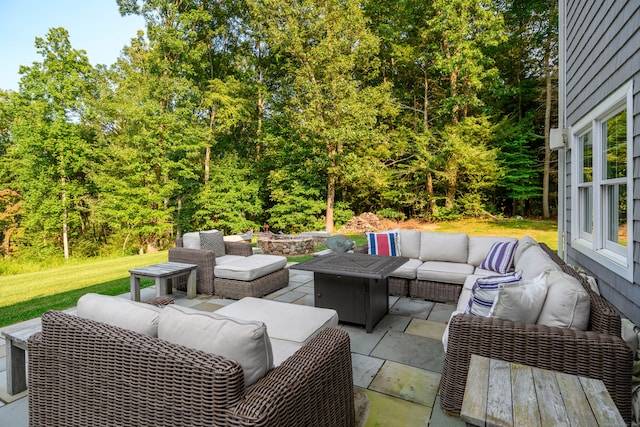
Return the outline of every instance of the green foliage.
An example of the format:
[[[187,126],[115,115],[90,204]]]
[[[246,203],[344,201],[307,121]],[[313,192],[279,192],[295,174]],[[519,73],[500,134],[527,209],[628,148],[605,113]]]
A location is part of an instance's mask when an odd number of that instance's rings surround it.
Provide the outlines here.
[[[394,210],[389,208],[387,208],[376,211],[376,215],[382,218],[384,218],[397,221],[406,219],[406,215],[404,213],[400,212]]]
[[[72,48],[66,29],[51,29],[45,39],[36,38],[36,48],[43,60],[21,69],[23,75],[18,93],[0,92],[0,251],[6,256],[19,256],[36,261],[67,254],[77,257],[152,252],[172,245],[177,232],[214,227],[231,234],[267,226],[273,231],[332,230],[360,212],[374,212],[391,219],[418,217],[438,220],[467,215],[538,213],[542,172],[538,154],[542,148],[544,72],[542,57],[558,26],[547,2],[512,0],[345,1],[223,0],[219,1],[117,0],[121,13],[143,16],[147,34],[138,33],[113,66],[92,68],[84,52]]]
[[[261,183],[253,177],[251,164],[240,160],[234,155],[230,154],[217,159],[211,167],[211,180],[205,185],[195,201],[197,208],[193,217],[194,230],[217,228],[222,230],[227,234],[233,234],[245,232],[249,230],[259,230],[261,225],[255,221],[262,212],[261,201],[258,197]]]

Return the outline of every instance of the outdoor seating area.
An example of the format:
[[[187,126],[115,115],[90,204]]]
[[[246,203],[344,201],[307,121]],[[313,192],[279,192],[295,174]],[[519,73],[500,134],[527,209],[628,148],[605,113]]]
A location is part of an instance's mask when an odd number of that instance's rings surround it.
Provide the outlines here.
[[[599,423],[631,419],[631,384],[634,354],[621,336],[621,318],[614,308],[592,288],[586,278],[567,265],[545,245],[530,238],[471,237],[457,233],[410,232],[392,231],[369,237],[366,253],[320,255],[301,263],[288,263],[284,257],[248,254],[249,243],[216,241],[229,252],[220,254],[214,249],[176,247],[178,254],[198,253],[209,260],[199,265],[192,258],[169,262],[188,262],[198,272],[190,275],[191,287],[202,273],[213,279],[213,289],[201,282],[195,299],[174,277],[175,292],[169,298],[165,282],[143,289],[131,287],[146,304],[130,300],[134,293],[113,297],[91,294],[83,296],[74,310],[45,313],[40,324],[28,326],[38,332],[19,348],[29,352],[29,384],[38,386],[11,396],[0,387],[0,417],[16,415],[16,425],[26,425],[27,415],[32,425],[50,425],[52,419],[79,418],[82,424],[95,424],[103,414],[124,414],[117,424],[193,425],[223,420],[233,425],[305,425],[320,420],[321,425],[464,425],[460,410],[471,402],[467,384],[486,384],[470,366],[473,355],[483,356],[492,367],[498,360],[517,370],[521,365],[543,377],[547,371],[564,381],[578,381],[585,376],[599,401],[592,404],[592,415]],[[286,283],[252,296],[252,282],[285,271]],[[177,389],[186,397],[170,406],[163,406],[156,397],[170,394]],[[442,301],[411,295],[417,289],[436,293],[445,288]],[[14,361],[6,359],[4,376],[13,373]],[[569,404],[559,419],[573,419]],[[15,325],[2,331],[9,336],[23,325]],[[233,292],[224,291],[218,279],[230,280],[226,284]],[[505,403],[517,408],[516,402],[508,397]],[[226,268],[236,262],[239,268]],[[448,301],[456,294],[458,302]]]
[[[339,324],[338,329],[346,332],[350,340],[356,425],[366,425],[365,421],[389,426],[414,425],[449,426],[465,426],[459,418],[444,415],[440,409],[438,391],[440,372],[444,358],[441,341],[441,337],[448,319],[455,307],[451,305],[391,296],[389,300],[389,313],[376,326],[372,333],[367,333],[363,327],[349,324]],[[291,269],[289,282],[286,287],[267,295],[265,299],[306,306],[313,306],[313,276],[311,272]],[[6,394],[5,383],[4,359],[0,359],[0,403],[0,419],[15,427],[28,426],[28,390],[13,396]],[[194,299],[188,299],[185,292],[177,290],[173,295],[175,305],[213,313],[238,301],[220,298],[215,296],[199,295]],[[152,286],[141,290],[141,300],[146,301],[155,298],[155,290]],[[170,371],[172,376],[181,377],[175,381],[184,381],[184,369],[173,366]],[[20,329],[24,325],[13,325],[2,330]],[[130,300],[130,294],[122,294],[120,298]],[[39,324],[39,319],[25,323]],[[76,313],[75,308],[66,311],[72,314]],[[167,377],[167,372],[163,372],[161,378]],[[158,363],[148,360],[147,364]]]

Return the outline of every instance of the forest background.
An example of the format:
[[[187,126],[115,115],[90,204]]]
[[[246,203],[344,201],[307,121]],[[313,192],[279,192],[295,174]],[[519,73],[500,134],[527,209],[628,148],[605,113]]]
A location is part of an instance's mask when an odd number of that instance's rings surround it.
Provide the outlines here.
[[[222,229],[226,234],[262,230],[290,233],[324,229],[331,232],[356,214],[369,211],[390,219],[417,218],[434,221],[465,216],[533,216],[549,218],[555,210],[555,160],[548,141],[549,129],[554,125],[557,90],[557,2],[532,0],[117,0],[121,14],[143,15],[146,26],[111,66],[91,66],[84,51],[72,48],[65,28],[52,28],[34,43],[43,60],[21,68],[19,90],[0,92],[0,251],[4,257],[35,259],[80,257],[151,252],[171,246],[179,233],[210,228]]]

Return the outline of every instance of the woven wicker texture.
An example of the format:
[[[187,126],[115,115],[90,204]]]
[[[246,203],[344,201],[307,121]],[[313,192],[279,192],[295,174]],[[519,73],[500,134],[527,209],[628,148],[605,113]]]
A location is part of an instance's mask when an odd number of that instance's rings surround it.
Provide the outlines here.
[[[214,281],[215,253],[212,251],[200,249],[192,249],[182,247],[182,239],[176,239],[176,248],[169,248],[168,261],[188,263],[198,265],[197,272],[196,290],[197,294],[204,294],[211,295],[215,294]],[[251,244],[243,242],[224,242],[226,255],[250,256],[253,252]],[[174,286],[179,290],[186,291],[187,275],[174,279]]]
[[[422,280],[418,279],[411,284],[409,290],[409,295],[413,298],[419,298],[432,301],[453,303],[457,302],[462,289],[463,284],[456,284],[432,281]]]
[[[242,370],[236,362],[115,327],[51,310],[42,316],[42,331],[29,338],[29,421],[31,427],[48,426],[260,426],[353,426],[355,422],[350,345],[348,333],[330,328],[323,331],[282,364],[250,388],[244,390]]]
[[[246,297],[261,297],[284,287],[288,285],[289,277],[289,270],[284,268],[251,281],[244,281],[222,278],[218,277],[214,278],[214,282],[216,294],[224,298],[239,299]]]
[[[404,297],[409,296],[409,285],[411,282],[415,282],[415,280],[411,280],[403,278],[391,277],[391,276],[387,279],[388,281],[389,295]]]
[[[579,331],[566,328],[549,327],[542,325],[526,324],[491,318],[486,318],[468,315],[456,315],[450,320],[447,350],[440,385],[441,408],[450,415],[459,415],[462,403],[471,353],[483,356],[602,380],[627,424],[631,422],[631,386],[633,353],[620,336],[620,318],[613,307],[603,298],[591,291],[586,280],[569,267],[545,245],[540,244],[564,270],[578,279],[589,292],[591,299],[591,318],[589,331]]]

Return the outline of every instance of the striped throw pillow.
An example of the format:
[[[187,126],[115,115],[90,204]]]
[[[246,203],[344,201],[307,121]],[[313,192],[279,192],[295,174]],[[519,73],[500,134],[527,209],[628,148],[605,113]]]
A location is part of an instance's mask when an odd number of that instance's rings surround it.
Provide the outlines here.
[[[503,274],[508,272],[511,267],[517,242],[495,242],[492,246],[487,255],[480,265],[480,269],[491,270]]]
[[[476,281],[472,288],[471,295],[465,313],[478,316],[488,317],[491,311],[498,294],[500,287],[508,284],[511,285],[516,284],[522,281],[522,272],[514,272],[499,276],[493,276],[479,277]]]
[[[399,256],[400,254],[398,240],[398,232],[380,232],[376,233],[372,232],[367,232],[366,234],[368,245],[368,253],[372,255],[393,256]]]

